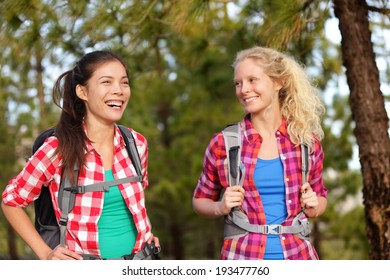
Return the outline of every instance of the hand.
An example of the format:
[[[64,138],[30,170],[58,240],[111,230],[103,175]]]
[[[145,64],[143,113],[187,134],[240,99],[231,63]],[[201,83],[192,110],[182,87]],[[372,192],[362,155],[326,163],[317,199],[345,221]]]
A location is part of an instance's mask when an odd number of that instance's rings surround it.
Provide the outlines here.
[[[153,235],[153,233],[152,233],[150,238],[147,241],[148,245],[149,244],[153,242],[155,247],[157,248],[158,252],[160,252],[161,248],[159,241],[159,238]]]
[[[63,246],[58,245],[55,249],[50,252],[47,258],[49,260],[82,260],[83,258],[78,254],[70,250],[66,247],[61,247]]]
[[[316,194],[312,189],[309,183],[305,183],[305,184],[301,186],[301,195],[302,193],[300,200],[301,207],[305,207],[305,214],[306,214],[310,217],[317,217],[319,212],[319,200]]]
[[[244,198],[245,191],[243,187],[237,185],[237,186],[228,187],[225,191],[221,200],[219,204],[219,212],[223,215],[228,215],[232,208],[236,207],[240,207],[242,205]]]

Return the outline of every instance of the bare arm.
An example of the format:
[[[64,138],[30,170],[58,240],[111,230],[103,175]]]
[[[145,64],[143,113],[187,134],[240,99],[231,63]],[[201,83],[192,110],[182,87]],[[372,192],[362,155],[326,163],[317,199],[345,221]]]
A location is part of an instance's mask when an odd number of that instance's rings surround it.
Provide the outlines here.
[[[5,216],[11,225],[20,236],[41,260],[48,259],[82,259],[79,255],[65,248],[59,246],[53,250],[46,244],[37,231],[34,226],[31,220],[23,208],[18,207],[10,206],[2,202],[1,206]]]

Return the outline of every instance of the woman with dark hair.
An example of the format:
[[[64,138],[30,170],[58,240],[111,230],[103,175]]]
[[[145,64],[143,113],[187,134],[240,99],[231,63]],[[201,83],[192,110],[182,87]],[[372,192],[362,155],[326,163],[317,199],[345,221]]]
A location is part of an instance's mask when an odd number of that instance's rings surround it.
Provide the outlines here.
[[[52,249],[46,244],[23,209],[39,197],[43,186],[48,186],[53,204],[55,214],[58,221],[61,215],[58,196],[62,176],[68,176],[73,185],[88,185],[137,175],[126,149],[124,139],[116,123],[121,119],[131,95],[127,66],[122,59],[110,51],[95,51],[85,55],[77,62],[75,67],[59,76],[54,86],[53,93],[54,102],[62,109],[61,115],[55,131],[55,136],[49,137],[30,159],[22,171],[10,181],[2,195],[2,209],[7,219],[16,231],[40,259],[83,259],[83,256],[93,256],[97,258],[113,259],[141,251],[144,245],[153,241],[159,247],[158,238],[153,236],[145,207],[144,189],[148,187],[148,146],[144,136],[130,128],[140,157],[142,172],[142,182],[130,182],[111,187],[109,192],[98,191],[76,194],[75,205],[68,217],[66,237],[66,246],[58,246]],[[74,165],[80,166],[78,178],[74,175]]]

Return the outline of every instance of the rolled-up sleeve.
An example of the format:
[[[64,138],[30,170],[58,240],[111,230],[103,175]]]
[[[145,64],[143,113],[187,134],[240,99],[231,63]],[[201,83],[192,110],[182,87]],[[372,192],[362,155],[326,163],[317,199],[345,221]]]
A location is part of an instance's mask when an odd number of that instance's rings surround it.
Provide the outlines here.
[[[52,137],[47,139],[41,147],[29,160],[21,171],[13,178],[9,181],[2,195],[2,200],[5,204],[17,207],[26,207],[37,198],[40,194],[42,186],[49,183],[55,172],[55,158],[54,153],[57,142],[56,138]]]

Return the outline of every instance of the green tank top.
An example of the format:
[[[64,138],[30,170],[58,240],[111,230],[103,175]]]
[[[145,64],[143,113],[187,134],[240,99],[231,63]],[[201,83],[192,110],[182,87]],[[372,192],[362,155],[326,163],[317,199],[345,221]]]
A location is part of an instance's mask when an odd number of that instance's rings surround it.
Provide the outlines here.
[[[124,255],[131,253],[136,241],[137,234],[137,230],[131,213],[127,207],[118,187],[113,185],[109,190],[110,191],[104,193],[104,201],[102,213],[98,223],[98,228],[99,244],[102,258],[118,258]],[[110,170],[105,171],[105,181],[115,180],[111,169]]]

